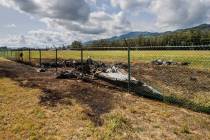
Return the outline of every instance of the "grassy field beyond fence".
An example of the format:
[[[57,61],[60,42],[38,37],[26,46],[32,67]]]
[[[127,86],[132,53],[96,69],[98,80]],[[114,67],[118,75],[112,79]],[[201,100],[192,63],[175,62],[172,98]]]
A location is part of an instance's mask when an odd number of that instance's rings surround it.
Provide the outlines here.
[[[210,67],[210,51],[131,51],[131,60],[135,62],[141,61],[145,62],[149,62],[156,59],[170,60],[178,62],[190,62],[192,67],[194,68],[209,69]],[[95,60],[105,61],[126,62],[127,62],[127,51],[84,51],[84,59],[88,58],[88,56],[89,56]],[[64,50],[62,51],[58,51],[58,58],[61,59],[80,59],[80,55],[81,55],[80,51],[74,51]],[[42,51],[42,58],[45,59],[55,59],[55,51]],[[39,51],[32,51],[31,53],[31,57],[34,58],[39,58]],[[28,58],[28,51],[24,51],[24,59],[27,60]]]

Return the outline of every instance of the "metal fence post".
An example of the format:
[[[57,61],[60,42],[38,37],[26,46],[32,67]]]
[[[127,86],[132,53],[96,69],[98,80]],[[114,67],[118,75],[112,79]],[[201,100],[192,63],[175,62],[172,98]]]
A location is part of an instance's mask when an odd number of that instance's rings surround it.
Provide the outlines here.
[[[31,64],[31,51],[29,47],[29,64]]]
[[[128,53],[128,92],[130,92],[131,76],[131,71],[130,58],[130,45],[128,44],[126,39],[125,38],[125,43],[127,47]]]
[[[42,58],[41,57],[41,49],[39,49],[39,63],[41,68],[42,59],[41,61]]]
[[[17,54],[17,50],[15,50],[15,56],[16,62],[18,59]]]
[[[8,60],[8,48],[6,51],[6,57]]]
[[[21,60],[22,62],[23,64],[24,62],[24,56],[23,52],[24,52],[22,48],[20,53],[22,56]]]
[[[19,61],[19,50],[17,50],[17,61]]]
[[[17,52],[17,61],[20,61],[20,55],[19,57],[20,53],[18,49]]]
[[[58,51],[56,47],[56,73],[58,69]]]
[[[128,44],[128,89],[129,93],[130,91],[131,77],[131,71],[130,58],[130,46]]]
[[[11,48],[10,52],[11,60],[13,57],[13,50]]]
[[[19,56],[19,51],[17,49],[16,51],[16,60],[19,61],[19,57],[18,54]]]
[[[84,73],[83,60],[83,47],[81,45],[81,60],[82,72],[82,77]]]

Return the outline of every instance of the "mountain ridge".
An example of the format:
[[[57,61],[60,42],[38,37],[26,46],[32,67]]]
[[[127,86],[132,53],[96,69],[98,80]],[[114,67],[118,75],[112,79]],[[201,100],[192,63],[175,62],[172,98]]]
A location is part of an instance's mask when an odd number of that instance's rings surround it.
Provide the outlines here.
[[[201,24],[197,26],[196,26],[183,29],[178,29],[174,31],[158,32],[149,32],[145,31],[141,32],[142,31],[136,31],[128,32],[128,33],[117,36],[114,36],[110,38],[101,39],[97,40],[91,40],[87,42],[83,43],[87,45],[89,44],[91,44],[95,41],[104,40],[111,42],[111,41],[115,41],[125,39],[132,39],[140,37],[149,37],[162,35],[175,33],[178,32],[194,31],[197,30],[202,31],[206,32],[204,31],[209,31],[210,29],[210,24]]]

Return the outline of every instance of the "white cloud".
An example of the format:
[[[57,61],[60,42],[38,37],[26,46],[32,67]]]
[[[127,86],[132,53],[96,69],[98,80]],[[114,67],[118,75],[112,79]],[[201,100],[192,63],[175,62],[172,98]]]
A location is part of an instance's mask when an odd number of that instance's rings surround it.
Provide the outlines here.
[[[52,0],[54,1],[48,0],[0,0],[0,5],[1,5],[18,10],[18,11],[26,13],[31,15],[36,16],[42,19],[43,18],[48,18],[54,21],[58,21],[62,23],[69,23],[74,24],[72,23],[83,24],[88,21],[90,13],[90,9],[89,5],[84,1],[86,0]],[[82,28],[76,28],[72,29],[74,30],[78,29],[78,31],[82,30]]]
[[[131,24],[130,23],[127,19],[124,12],[120,12],[115,14],[109,14],[103,11],[95,11],[91,13],[88,21],[84,24],[85,23],[70,22],[66,20],[61,20],[45,19],[43,20],[48,26],[50,29],[56,28],[55,27],[60,29],[63,30],[76,31],[82,34],[86,34],[86,35],[90,34],[95,35],[100,35],[105,37],[114,33],[121,33],[129,29],[130,29]]]
[[[114,10],[117,6],[121,10],[111,14],[104,11],[106,10],[97,10],[97,7],[91,13],[90,8],[90,3],[96,4],[96,0],[56,0],[52,1],[48,0],[0,0],[0,4],[4,6],[11,7],[20,11],[28,13],[34,15],[38,16],[46,21],[47,25],[59,25],[70,31],[77,31],[83,34],[102,34],[106,32],[111,32],[110,29],[114,30],[112,29],[120,30],[118,29],[127,30],[123,28],[130,27],[130,30],[138,28],[138,26],[131,26],[134,25],[138,25],[138,23],[133,23],[127,19],[129,15],[131,18],[138,18],[142,11],[152,14],[155,22],[152,28],[155,26],[160,29],[167,26],[172,28],[176,28],[195,25],[200,23],[209,21],[209,16],[210,0],[128,0],[110,0],[110,6]],[[141,23],[141,21],[135,20],[135,22]],[[120,17],[120,13],[124,15]],[[99,1],[102,3],[106,1]],[[50,22],[56,22],[54,23],[48,23]],[[100,4],[103,6],[105,4]]]
[[[117,7],[119,7],[123,10],[129,10],[127,9],[131,10],[134,10],[136,8],[140,9],[141,8],[146,7],[150,4],[151,0],[111,0],[111,2],[112,6]]]
[[[84,41],[82,42],[90,40],[94,38],[97,39],[99,39],[103,36],[100,36],[100,35],[96,37],[92,35],[86,35],[80,34],[77,32],[67,32],[69,31],[63,32],[47,30],[32,30],[34,31],[29,31],[27,34],[23,35],[11,35],[4,38],[0,38],[0,46],[19,47],[30,47],[30,48],[34,47],[39,48],[52,47],[57,46],[55,47],[60,47],[64,45],[68,45],[75,40]]]
[[[87,3],[83,0],[52,0],[54,1],[48,0],[1,0],[1,5],[8,6],[6,7],[11,7],[18,10],[31,14],[36,15],[42,18],[47,18],[45,17],[56,19],[67,20],[71,21],[84,22],[89,19],[88,18],[90,13],[90,9]]]
[[[210,3],[206,3],[208,2],[205,0],[154,0],[149,7],[153,13],[156,17],[156,25],[159,27],[169,26],[172,27],[183,27],[195,25],[204,22],[208,21],[209,9]]]
[[[150,31],[156,29],[156,31],[164,31],[170,29],[174,29],[192,26],[210,21],[210,0],[103,0],[99,1],[93,0],[0,0],[0,5],[4,6],[29,14],[29,15],[39,17],[42,22],[46,23],[48,29],[42,30],[32,31],[23,36],[20,35],[9,37],[8,42],[10,41],[21,44],[22,43],[34,45],[38,42],[41,44],[52,44],[52,42],[56,44],[70,42],[74,40],[83,40],[104,38],[121,34],[122,33],[132,31]]]
[[[159,29],[163,28],[168,29],[165,27],[176,28],[192,26],[203,23],[204,22],[209,22],[210,12],[210,0],[131,0],[127,1],[123,0],[110,0],[111,3],[113,7],[118,7],[122,10],[126,10],[129,13],[133,15],[135,14],[137,15],[139,14],[143,11],[152,14],[155,19],[155,24]]]
[[[38,47],[43,48],[43,47],[56,45],[57,46],[61,46],[66,43],[68,43],[72,41],[71,39],[72,35],[67,33],[63,33],[51,31],[45,30],[37,30],[35,31],[29,31],[27,34],[23,35],[15,35],[9,36],[5,38],[1,38],[0,41],[1,42],[0,45],[2,46],[6,45],[12,47]]]
[[[9,24],[4,26],[7,28],[14,28],[18,27],[14,24]]]
[[[84,0],[88,3],[90,2],[96,4],[96,0]]]

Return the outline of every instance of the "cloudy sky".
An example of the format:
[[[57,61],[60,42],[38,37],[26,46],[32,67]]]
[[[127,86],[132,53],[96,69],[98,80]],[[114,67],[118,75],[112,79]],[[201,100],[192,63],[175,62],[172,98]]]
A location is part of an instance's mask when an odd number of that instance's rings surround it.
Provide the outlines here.
[[[180,28],[190,27],[204,23],[210,23],[210,0],[0,0],[0,46],[4,45],[16,47],[24,46],[29,47],[34,47],[59,46],[65,44],[69,44],[74,40],[85,41],[95,39],[99,39],[118,35],[132,31],[143,31],[160,32],[168,30],[174,30]]]

